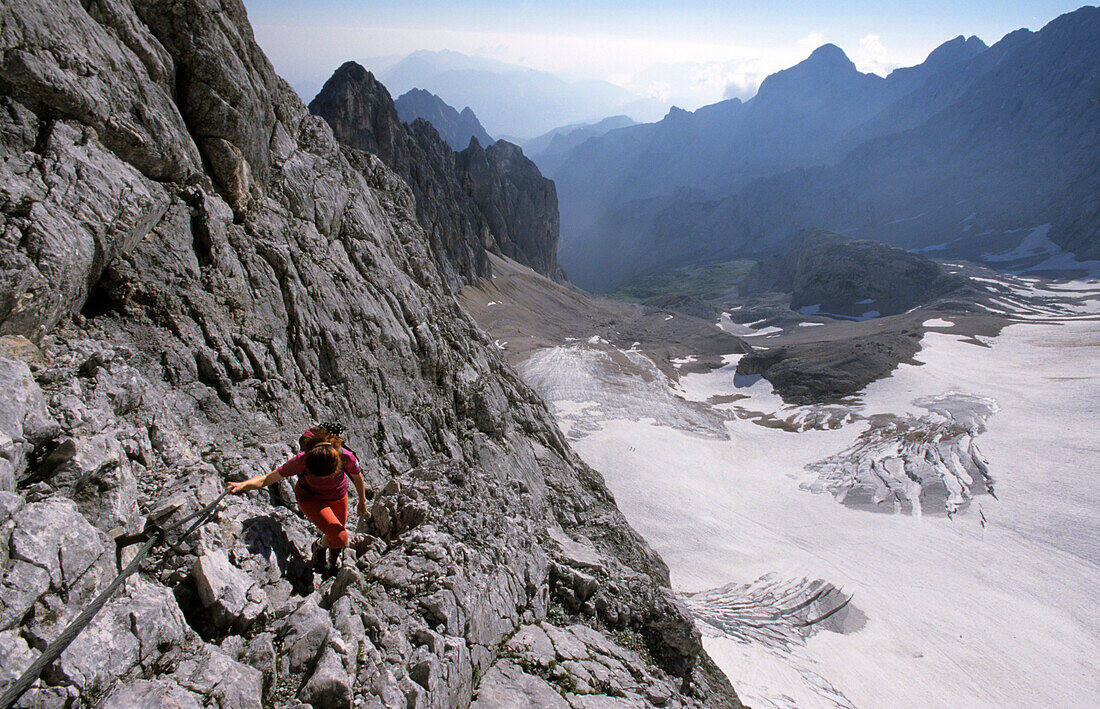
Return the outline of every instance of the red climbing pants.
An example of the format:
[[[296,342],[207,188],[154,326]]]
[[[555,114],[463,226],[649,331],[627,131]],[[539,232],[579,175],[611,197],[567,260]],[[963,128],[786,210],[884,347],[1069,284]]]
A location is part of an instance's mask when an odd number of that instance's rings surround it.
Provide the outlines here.
[[[338,500],[322,501],[312,501],[298,500],[299,507],[308,519],[315,524],[324,535],[329,548],[342,548],[347,545],[349,537],[345,527],[347,518],[348,498],[346,494]]]

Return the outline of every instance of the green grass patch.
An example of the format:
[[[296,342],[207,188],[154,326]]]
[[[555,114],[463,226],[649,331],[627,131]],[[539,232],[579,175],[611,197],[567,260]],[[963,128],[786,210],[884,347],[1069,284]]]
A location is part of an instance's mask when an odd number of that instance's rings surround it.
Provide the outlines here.
[[[684,266],[667,271],[648,275],[635,280],[605,295],[610,298],[628,302],[645,303],[661,297],[684,295],[705,299],[717,297],[738,287],[756,261],[742,259],[738,260]]]

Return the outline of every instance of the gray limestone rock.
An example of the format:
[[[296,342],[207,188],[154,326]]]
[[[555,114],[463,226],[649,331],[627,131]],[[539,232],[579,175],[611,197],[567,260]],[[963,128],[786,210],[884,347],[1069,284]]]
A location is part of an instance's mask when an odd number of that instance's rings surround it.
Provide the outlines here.
[[[94,695],[106,690],[118,678],[124,676],[140,664],[141,658],[141,643],[130,630],[131,619],[122,599],[116,599],[101,611],[87,628],[80,633],[61,655],[57,664],[57,674],[62,684],[72,684],[83,694]],[[61,627],[56,627],[54,632],[60,632]]]
[[[516,627],[570,615],[551,595],[551,562],[571,571],[569,587],[598,624],[597,600],[652,651],[643,669],[656,679],[692,669],[691,619],[666,608],[656,589],[668,583],[667,569],[616,508],[602,480],[570,451],[545,405],[513,372],[447,289],[459,273],[477,274],[486,247],[522,246],[520,232],[549,234],[550,193],[509,150],[483,152],[491,177],[480,187],[482,204],[534,190],[530,203],[501,210],[499,230],[441,182],[424,193],[400,177],[459,160],[452,151],[425,153],[395,172],[380,157],[342,146],[325,120],[310,115],[258,49],[240,0],[154,0],[142,3],[17,0],[0,7],[0,335],[9,365],[4,376],[27,395],[0,406],[4,448],[0,460],[0,603],[4,627],[37,646],[51,640],[114,575],[114,548],[103,531],[118,523],[135,532],[143,515],[173,502],[178,520],[216,498],[227,479],[242,479],[282,464],[303,427],[331,417],[344,421],[373,495],[367,541],[342,594],[326,597],[307,565],[314,527],[297,513],[289,487],[233,496],[187,540],[156,551],[42,680],[34,702],[76,705],[106,701],[174,701],[247,708],[269,704],[290,707],[309,682],[324,697],[318,666],[346,683],[356,706],[467,706],[477,687],[483,707],[494,691],[563,701],[549,682],[499,658]],[[598,566],[552,546],[544,531],[560,519],[573,519],[564,534],[590,545]],[[733,690],[716,675],[705,688],[709,705],[736,706]],[[232,638],[254,619],[270,623],[252,642]],[[440,142],[420,123],[404,135],[423,147]],[[632,691],[639,683],[607,668],[624,685],[594,688],[609,693]],[[595,662],[589,645],[569,633],[579,662]],[[424,229],[423,204],[440,219]]]
[[[5,630],[0,632],[0,692],[5,691],[10,684],[15,681],[40,654],[32,650],[17,630]]]
[[[125,628],[137,638],[139,646],[139,664],[148,671],[157,672],[168,671],[198,640],[195,633],[188,624],[171,590],[161,585],[138,579],[127,582],[127,596],[123,605],[127,617],[122,620]]]
[[[313,599],[306,599],[286,620],[282,627],[280,643],[282,650],[281,657],[290,672],[297,673],[312,665],[324,648],[333,629],[330,618],[317,604]]]
[[[50,574],[48,570],[15,558],[5,565],[3,576],[0,580],[0,614],[4,629],[17,626],[36,601],[50,589]]]
[[[5,391],[5,405],[0,408],[0,458],[7,467],[0,470],[0,490],[14,490],[16,482],[24,479],[28,464],[28,457],[35,447],[56,436],[61,430],[49,414],[46,400],[26,363],[22,361],[0,357],[0,390]]]
[[[247,628],[267,611],[268,599],[248,574],[232,565],[224,553],[217,551],[207,551],[196,559],[192,567],[192,574],[200,599],[218,628],[225,629],[232,626]]]
[[[0,263],[0,319],[0,334],[22,334],[35,341],[65,317],[82,309],[109,260],[131,249],[163,215],[170,202],[165,190],[99,142],[96,131],[71,122],[46,123],[33,116],[25,116],[38,135],[41,152],[35,152],[35,142],[19,144],[14,170],[6,172],[2,200],[7,206],[0,235],[5,247]],[[20,236],[26,240],[24,248],[16,248]]]
[[[299,694],[300,699],[318,709],[350,709],[352,698],[351,680],[340,658],[330,645],[323,651],[309,680]]]
[[[172,707],[176,709],[202,709],[201,695],[183,688],[174,682],[164,679],[155,680],[137,680],[130,684],[117,689],[106,698],[101,706],[105,709],[133,709],[137,707]]]
[[[476,698],[470,706],[474,709],[569,709],[569,705],[552,685],[539,677],[524,673],[521,668],[511,662],[503,661],[496,664],[482,680],[478,688]]]
[[[104,529],[126,525],[137,520],[137,478],[131,469],[132,462],[116,433],[62,438],[38,469],[37,475],[47,479],[56,488],[63,491],[76,502],[80,510],[89,521]]]
[[[551,663],[557,661],[556,651],[552,642],[543,628],[536,625],[522,626],[505,645],[505,650],[523,657],[541,667],[549,667]]]
[[[72,501],[59,497],[53,497],[30,504],[21,509],[11,537],[11,557],[46,570],[54,588],[75,587],[89,571],[94,569],[96,562],[108,555],[109,541],[103,532],[91,526],[79,512]]]
[[[275,649],[273,633],[264,632],[257,635],[248,642],[243,658],[245,663],[261,672],[265,687],[270,685],[274,680],[277,669],[278,656]]]
[[[220,709],[260,709],[262,705],[262,677],[259,671],[235,661],[219,650],[209,645],[203,645],[195,656],[184,660],[169,677],[185,689],[215,701]]]

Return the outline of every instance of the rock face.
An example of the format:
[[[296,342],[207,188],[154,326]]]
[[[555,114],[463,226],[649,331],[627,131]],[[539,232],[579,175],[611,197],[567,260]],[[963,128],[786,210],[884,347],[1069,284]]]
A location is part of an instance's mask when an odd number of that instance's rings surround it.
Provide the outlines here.
[[[470,108],[466,106],[460,113],[437,96],[425,90],[414,88],[398,97],[393,103],[402,122],[410,124],[419,119],[425,119],[436,129],[442,139],[454,150],[461,150],[468,146],[471,139],[476,139],[481,145],[490,145],[493,141]]]
[[[563,282],[567,277],[557,261],[557,238],[559,227],[556,192],[553,182],[543,177],[534,163],[527,159],[519,147],[501,140],[483,150],[475,141],[457,155],[460,174],[496,244],[494,251],[531,267],[537,272]]]
[[[663,562],[625,522],[599,477],[570,451],[544,405],[515,375],[448,292],[439,265],[451,262],[418,222],[413,191],[377,156],[341,146],[324,120],[309,114],[254,43],[243,6],[235,0],[44,2],[17,0],[0,7],[0,373],[7,393],[0,409],[0,688],[7,686],[116,574],[109,527],[141,530],[144,514],[163,508],[183,517],[214,499],[227,481],[269,470],[287,458],[302,427],[322,419],[344,420],[374,496],[370,520],[360,520],[348,565],[334,581],[314,578],[307,559],[316,530],[298,514],[286,485],[226,500],[215,516],[188,538],[156,552],[27,694],[28,705],[298,706],[465,707],[495,669],[517,680],[506,641],[520,626],[587,627],[604,657],[634,639],[648,693],[671,706],[740,706],[728,682],[710,666],[690,617],[669,592]],[[615,674],[574,706],[636,690]],[[582,567],[550,534],[588,548],[600,565]],[[480,252],[469,242],[469,260],[451,267],[473,275]],[[378,134],[390,141],[405,128],[397,121]],[[518,669],[542,682],[535,667]]]
[[[754,350],[739,360],[736,371],[744,376],[760,375],[767,379],[786,402],[794,404],[828,403],[856,394],[869,384],[887,375],[901,362],[912,362],[921,345],[921,333],[918,327],[793,346],[780,346]]]
[[[466,284],[490,273],[485,251],[500,253],[538,269],[542,274],[561,279],[565,277],[557,263],[558,214],[555,188],[515,146],[502,143],[485,150],[474,140],[463,152],[455,153],[429,122],[420,119],[407,126],[401,120],[387,90],[370,73],[352,61],[339,67],[310,105],[310,111],[324,118],[342,144],[375,154],[404,179],[414,191],[417,220],[431,236],[436,261],[452,285]]]
[[[968,280],[951,274],[939,264],[925,257],[877,242],[851,239],[819,229],[802,231],[790,239],[781,252],[756,264],[741,286],[742,294],[770,291],[792,293],[791,308],[856,317],[872,312],[875,316],[897,314],[967,288]]]

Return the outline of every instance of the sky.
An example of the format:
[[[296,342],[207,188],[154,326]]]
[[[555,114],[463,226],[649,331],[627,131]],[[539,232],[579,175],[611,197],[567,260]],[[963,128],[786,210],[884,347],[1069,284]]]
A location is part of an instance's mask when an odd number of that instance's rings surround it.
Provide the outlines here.
[[[603,79],[635,91],[638,95],[673,102],[690,109],[729,97],[750,98],[766,75],[795,64],[824,42],[840,45],[861,71],[887,74],[893,68],[918,64],[938,45],[958,35],[977,35],[989,45],[1022,26],[1036,31],[1056,16],[1080,7],[1080,0],[835,0],[831,2],[740,2],[639,0],[629,3],[604,0],[537,1],[471,0],[462,3],[404,0],[399,3],[356,0],[244,0],[257,38],[279,73],[300,91],[313,92],[343,61],[404,54],[420,49],[449,50],[496,59],[572,79]]]

